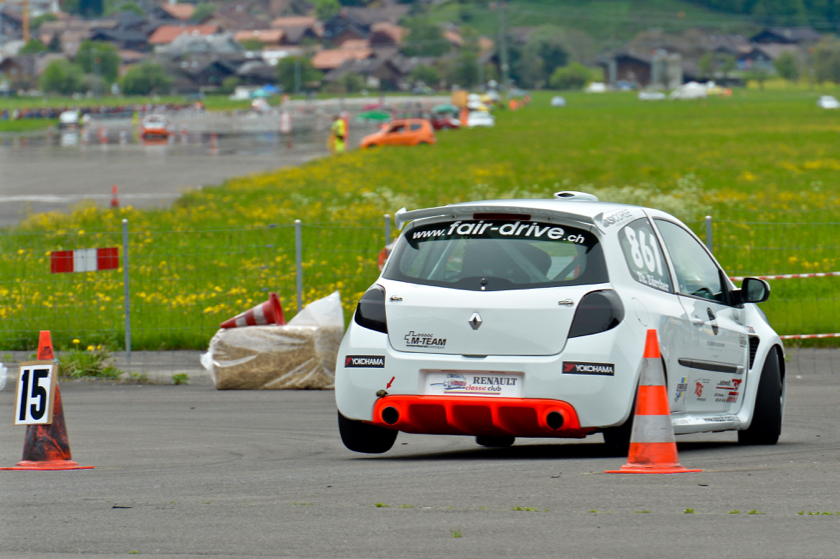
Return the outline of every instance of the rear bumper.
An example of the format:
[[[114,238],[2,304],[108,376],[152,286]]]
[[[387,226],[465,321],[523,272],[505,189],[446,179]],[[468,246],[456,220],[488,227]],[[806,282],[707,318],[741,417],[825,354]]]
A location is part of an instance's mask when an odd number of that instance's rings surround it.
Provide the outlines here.
[[[144,136],[169,137],[169,131],[165,129],[141,129],[141,135]]]
[[[465,397],[416,395],[392,395],[378,399],[374,406],[372,424],[411,433],[492,436],[583,438],[595,431],[591,428],[581,429],[577,413],[573,406],[564,401],[544,399]]]

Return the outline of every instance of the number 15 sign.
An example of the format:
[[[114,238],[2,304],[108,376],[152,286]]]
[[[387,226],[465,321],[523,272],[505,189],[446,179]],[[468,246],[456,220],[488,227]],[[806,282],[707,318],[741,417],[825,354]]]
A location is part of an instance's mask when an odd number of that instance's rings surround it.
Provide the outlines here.
[[[17,387],[17,395],[15,407],[15,425],[28,425],[51,424],[53,419],[53,410],[54,406],[56,366],[53,361],[42,360],[20,363]]]

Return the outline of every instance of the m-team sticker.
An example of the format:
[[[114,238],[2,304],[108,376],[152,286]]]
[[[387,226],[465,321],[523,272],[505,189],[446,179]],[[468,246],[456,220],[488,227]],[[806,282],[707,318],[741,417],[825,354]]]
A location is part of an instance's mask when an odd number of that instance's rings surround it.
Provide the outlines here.
[[[385,368],[385,360],[384,356],[355,356],[349,355],[345,357],[345,368]]]
[[[563,367],[563,374],[578,374],[597,375],[614,376],[614,364],[608,363],[597,363],[575,362],[564,362]]]
[[[447,339],[443,338],[437,338],[434,334],[426,333],[415,333],[413,330],[404,336],[406,347],[415,348],[434,348],[441,349],[445,347]]]

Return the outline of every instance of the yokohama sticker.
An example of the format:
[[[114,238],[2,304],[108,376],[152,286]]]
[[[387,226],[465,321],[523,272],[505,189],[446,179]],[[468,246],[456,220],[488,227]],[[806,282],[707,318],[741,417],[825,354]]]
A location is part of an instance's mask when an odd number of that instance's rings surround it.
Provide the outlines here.
[[[384,356],[353,356],[349,355],[345,357],[345,368],[384,368],[385,364]]]
[[[563,374],[576,374],[599,375],[614,376],[614,364],[604,363],[565,362],[564,361],[563,370]]]

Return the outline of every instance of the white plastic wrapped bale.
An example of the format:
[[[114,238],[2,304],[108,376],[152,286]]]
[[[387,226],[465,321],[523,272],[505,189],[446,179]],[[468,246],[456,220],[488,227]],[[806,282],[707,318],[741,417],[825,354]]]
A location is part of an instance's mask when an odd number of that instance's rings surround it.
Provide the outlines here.
[[[222,390],[238,389],[243,390],[270,389],[334,389],[336,355],[343,336],[343,314],[338,291],[334,293],[309,305],[286,325],[254,326],[220,330],[212,339],[207,353],[202,356],[202,363],[212,375],[216,388]]]

